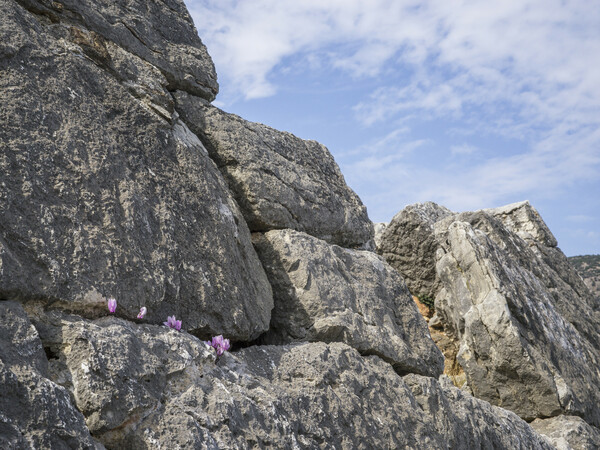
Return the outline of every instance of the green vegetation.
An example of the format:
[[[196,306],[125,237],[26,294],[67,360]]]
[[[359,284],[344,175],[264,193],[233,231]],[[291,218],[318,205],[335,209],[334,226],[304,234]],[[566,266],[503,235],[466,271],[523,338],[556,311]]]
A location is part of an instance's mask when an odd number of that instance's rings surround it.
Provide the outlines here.
[[[424,295],[418,295],[417,297],[421,303],[432,309],[434,309],[434,299],[430,296],[426,294],[422,294]]]

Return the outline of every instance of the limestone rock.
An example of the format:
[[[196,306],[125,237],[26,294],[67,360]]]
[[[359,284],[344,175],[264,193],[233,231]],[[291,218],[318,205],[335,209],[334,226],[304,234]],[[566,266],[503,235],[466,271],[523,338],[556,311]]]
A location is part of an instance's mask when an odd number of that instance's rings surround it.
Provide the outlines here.
[[[373,237],[373,226],[368,218],[366,209],[358,197],[346,184],[344,178],[329,151],[322,145],[314,141],[305,141],[289,133],[278,131],[264,125],[246,121],[239,117],[222,111],[203,100],[183,92],[176,92],[175,97],[177,110],[186,124],[200,137],[227,180],[251,230],[264,232],[274,229],[292,228],[345,247],[358,247],[368,243]]]
[[[73,28],[83,42],[82,49],[87,56],[97,60],[101,59],[104,65],[111,67],[110,60],[105,48],[106,41],[110,41],[160,70],[168,82],[167,86],[169,90],[181,89],[212,101],[218,93],[217,78],[213,62],[199,37],[192,20],[183,1],[179,0],[61,0],[61,2],[52,2],[48,0],[16,0],[22,5],[40,18],[53,24],[60,23]]]
[[[496,208],[484,209],[483,211],[501,220],[505,227],[526,241],[535,241],[547,247],[555,247],[558,245],[556,239],[542,219],[539,213],[532,207],[528,201],[523,201]]]
[[[308,343],[282,346],[252,346],[235,353],[227,353],[215,360],[213,351],[192,336],[162,327],[133,324],[111,316],[91,321],[57,312],[34,313],[45,346],[54,347],[59,339],[55,363],[72,376],[70,388],[92,431],[107,447],[136,449],[178,446],[183,449],[202,448],[317,448],[323,446],[334,448],[446,448],[449,436],[453,442],[491,448],[490,442],[507,449],[520,440],[524,448],[541,449],[552,448],[525,423],[512,414],[475,399],[462,398],[450,388],[442,388],[435,379],[412,375],[408,383],[395,373],[390,365],[375,356],[363,357],[345,344]],[[434,406],[435,417],[425,412],[430,394],[440,406]],[[417,383],[427,387],[427,391],[413,395]],[[477,414],[472,421],[467,408],[476,408]],[[441,420],[444,412],[449,419]]]
[[[271,328],[262,338],[262,342],[279,344],[300,341],[344,342],[367,355],[376,354],[392,364],[399,373],[413,372],[436,377],[443,371],[443,357],[431,339],[425,322],[419,313],[402,279],[396,271],[379,256],[371,252],[341,248],[303,233],[291,230],[274,230],[263,235],[253,234],[253,240],[273,288],[275,306],[272,313]]]
[[[508,409],[529,420],[561,414],[579,415],[592,424],[600,424],[600,374],[597,369],[600,365],[598,326],[584,286],[578,283],[563,254],[555,246],[550,233],[536,211],[527,202],[498,209],[433,217],[431,206],[414,205],[396,216],[401,218],[412,217],[407,223],[416,223],[420,230],[430,231],[417,238],[404,234],[405,228],[400,228],[394,239],[411,241],[403,244],[394,244],[396,249],[409,249],[419,242],[428,242],[427,251],[411,253],[403,252],[396,256],[400,271],[410,286],[412,278],[420,273],[428,273],[427,281],[434,289],[436,313],[445,327],[459,342],[458,360],[466,375],[469,387],[476,396]],[[431,262],[433,257],[435,262],[433,276]]]
[[[438,220],[453,214],[449,209],[431,202],[420,204],[410,205],[395,215],[382,234],[377,249],[378,253],[382,255],[389,264],[401,273],[411,293],[416,296],[433,298],[439,289],[439,282],[435,270],[435,253],[438,245],[433,235],[433,226]]]
[[[447,376],[441,376],[439,381],[429,378],[411,374],[404,377],[404,381],[411,390],[415,399],[426,417],[433,422],[437,432],[443,434],[445,441],[443,448],[454,449],[514,449],[553,448],[546,440],[533,432],[529,425],[512,412],[491,405],[487,402],[475,398],[454,386]]]
[[[390,223],[383,222],[379,223],[374,223],[374,241],[376,248],[380,246],[381,242],[381,238],[385,230],[389,224]]]
[[[566,416],[562,415],[548,419],[535,419],[530,426],[540,434],[548,438],[551,443],[559,450],[595,450],[600,448],[600,430],[588,424],[582,419],[576,416]]]
[[[37,331],[31,324],[21,305],[13,302],[0,301],[0,447],[4,449],[47,448],[98,449],[103,447],[95,444],[87,428],[83,416],[72,404],[67,390],[48,379],[48,363]]]
[[[142,305],[148,307],[148,320],[158,324],[173,314],[182,319],[184,328],[203,336],[222,333],[235,340],[251,340],[268,328],[272,299],[271,289],[250,241],[250,233],[222,177],[198,138],[173,114],[173,101],[167,89],[170,85],[161,72],[142,59],[120,47],[121,30],[127,30],[126,2],[99,2],[97,12],[85,10],[92,2],[66,2],[61,12],[47,13],[46,2],[24,2],[42,16],[31,13],[12,0],[1,0],[3,17],[0,27],[0,124],[0,293],[0,297],[22,301],[39,300],[93,317],[107,308],[104,297],[113,296],[118,300],[117,315],[134,318]],[[194,31],[181,2],[162,2],[134,2],[143,12],[150,7],[153,16],[131,27],[149,45],[169,30]],[[175,36],[176,40],[195,62],[199,44],[197,37]],[[156,18],[158,7],[165,9],[163,18]],[[112,29],[105,23],[100,20],[117,21]],[[100,31],[116,42],[100,39]]]

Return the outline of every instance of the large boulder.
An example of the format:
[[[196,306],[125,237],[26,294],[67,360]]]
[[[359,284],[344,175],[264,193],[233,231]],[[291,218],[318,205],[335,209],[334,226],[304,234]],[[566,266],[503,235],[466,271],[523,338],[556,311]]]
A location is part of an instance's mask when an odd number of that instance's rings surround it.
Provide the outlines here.
[[[74,12],[92,2],[69,2],[47,20],[46,7],[25,9],[15,1],[0,0],[3,17],[0,26],[0,148],[0,297],[23,301],[36,300],[91,316],[106,309],[105,296],[117,297],[117,315],[134,318],[141,306],[148,306],[148,320],[157,323],[174,314],[183,319],[184,328],[203,336],[222,333],[235,340],[251,340],[268,328],[272,299],[270,287],[250,240],[249,230],[221,175],[197,137],[176,116],[168,89],[172,85],[156,67],[132,53],[98,34],[105,26],[96,22],[109,8],[126,9],[129,2],[101,2],[97,13]],[[151,2],[153,8],[163,7],[165,15],[175,21],[183,6],[172,2]],[[180,30],[194,31],[184,13]],[[178,52],[199,52],[182,43]],[[148,24],[148,33],[159,32]]]
[[[527,202],[503,208],[470,213],[431,215],[432,205],[414,205],[396,217],[410,217],[416,228],[430,232],[419,239],[429,242],[425,252],[412,254],[403,252],[394,258],[402,275],[409,280],[420,273],[433,273],[427,281],[435,300],[436,314],[446,329],[458,340],[459,350],[457,357],[474,395],[515,412],[527,420],[554,416],[562,413],[582,416],[591,424],[600,425],[600,374],[597,369],[600,365],[598,326],[584,285],[576,278],[539,215]],[[396,250],[412,248],[410,244],[395,245]],[[401,232],[392,239],[402,239],[405,234]],[[394,220],[387,229],[393,229]]]
[[[93,434],[109,448],[240,448],[261,447],[284,448],[314,448],[325,446],[336,448],[445,448],[450,441],[457,448],[514,448],[519,441],[523,448],[550,449],[549,445],[523,421],[513,414],[461,393],[446,383],[442,385],[432,378],[413,375],[404,380],[386,363],[376,356],[364,357],[345,344],[308,343],[282,346],[254,346],[216,358],[212,350],[193,336],[162,327],[134,324],[111,316],[91,321],[57,312],[31,311],[44,342],[53,354],[54,373],[69,387]],[[477,412],[473,417],[468,412],[471,408]]]
[[[106,41],[113,43],[160,70],[164,76],[169,90],[181,89],[212,101],[218,93],[217,75],[212,60],[200,39],[183,0],[62,0],[58,2],[46,0],[15,0],[44,22],[71,27],[84,54],[111,69],[110,56],[106,54]]]
[[[270,330],[261,338],[261,342],[279,344],[300,341],[344,342],[366,355],[375,354],[390,362],[399,373],[416,373],[437,377],[443,371],[443,357],[431,339],[426,323],[419,313],[400,275],[379,256],[369,251],[346,249],[294,230],[275,230],[264,234],[253,234],[253,241],[273,288],[274,302]]]
[[[0,447],[4,449],[46,448],[59,449],[84,449],[103,448],[94,442],[85,423],[84,417],[71,402],[69,391],[49,379],[48,362],[37,331],[32,325],[20,304],[14,302],[0,301]]]
[[[235,115],[226,113],[203,100],[185,92],[176,92],[175,97],[177,110],[186,124],[201,138],[210,154],[226,178],[251,230],[264,232],[274,229],[292,228],[345,247],[372,245],[373,226],[368,218],[366,209],[358,197],[346,184],[343,176],[329,151],[316,141],[305,141],[289,133],[278,131],[261,124],[249,122]]]
[[[437,244],[433,235],[433,226],[438,220],[454,213],[446,208],[431,202],[421,204],[409,205],[393,217],[392,221],[388,224],[378,238],[377,252],[383,256],[388,263],[402,274],[411,293],[416,296],[433,298],[439,287],[439,280],[435,271],[435,252],[437,248]]]
[[[559,450],[596,450],[600,448],[600,430],[597,428],[588,424],[581,417],[560,415],[549,419],[536,419],[530,424],[532,428],[545,437]]]

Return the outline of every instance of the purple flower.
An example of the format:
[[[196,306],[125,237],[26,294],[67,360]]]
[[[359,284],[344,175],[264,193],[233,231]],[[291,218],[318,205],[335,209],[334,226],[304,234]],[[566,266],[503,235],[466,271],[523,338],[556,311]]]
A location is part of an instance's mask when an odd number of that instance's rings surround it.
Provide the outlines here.
[[[146,307],[142,307],[140,310],[140,311],[137,316],[138,319],[143,319],[145,316],[147,312],[147,308]]]
[[[218,335],[220,336],[213,337],[211,341],[205,341],[206,344],[212,347],[216,350],[217,356],[221,355],[226,351],[230,349],[230,343],[229,339],[224,339],[222,335]]]
[[[112,298],[109,298],[108,301],[108,308],[110,313],[114,313],[115,312],[117,307],[117,303],[116,299]]]
[[[176,318],[173,314],[173,316],[168,316],[167,321],[162,323],[166,326],[175,329],[178,331],[180,331],[182,325],[182,321],[180,320],[176,320]]]

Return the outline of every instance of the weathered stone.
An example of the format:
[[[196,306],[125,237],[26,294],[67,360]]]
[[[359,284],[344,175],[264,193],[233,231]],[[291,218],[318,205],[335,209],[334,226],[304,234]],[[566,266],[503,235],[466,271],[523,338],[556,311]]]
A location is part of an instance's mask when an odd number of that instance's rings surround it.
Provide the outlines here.
[[[48,363],[39,337],[20,304],[12,302],[0,301],[0,447],[4,449],[49,448],[56,449],[84,449],[103,448],[100,445],[96,446],[86,426],[83,416],[71,402],[68,391],[48,379]]]
[[[600,448],[600,430],[588,424],[582,419],[576,416],[567,416],[561,415],[547,419],[536,419],[530,424],[532,428],[545,437],[559,450],[596,450]]]
[[[521,202],[499,208],[483,210],[501,220],[507,229],[519,235],[528,245],[531,252],[524,255],[519,255],[520,249],[512,247],[514,257],[518,259],[520,264],[528,268],[544,285],[553,298],[553,303],[560,313],[565,318],[596,347],[600,349],[600,312],[591,292],[569,262],[567,258],[557,246],[556,240],[536,210],[527,202]]]
[[[31,12],[53,23],[60,23],[73,28],[83,41],[82,49],[86,55],[110,67],[110,57],[103,47],[105,42],[109,41],[158,68],[166,78],[169,90],[181,89],[212,101],[218,93],[217,78],[213,62],[199,37],[192,20],[182,0],[62,0],[58,2],[47,0],[16,0]],[[91,31],[93,39],[86,39]],[[79,30],[80,26],[87,31]]]
[[[432,299],[439,288],[439,283],[435,270],[435,252],[437,248],[437,243],[433,236],[433,225],[442,218],[453,214],[450,210],[431,202],[420,204],[410,205],[394,216],[392,220],[379,238],[380,242],[377,246],[378,253],[382,255],[389,264],[401,273],[411,293],[419,297],[426,296]]]
[[[550,448],[528,425],[513,414],[491,406],[485,402],[459,395],[450,388],[442,388],[435,379],[413,375],[408,384],[377,356],[362,357],[353,349],[344,344],[309,343],[283,346],[253,346],[234,353],[227,353],[215,360],[213,351],[192,336],[162,327],[134,324],[112,317],[90,321],[56,312],[35,314],[45,346],[60,337],[62,344],[58,350],[56,363],[73,377],[70,388],[91,429],[107,447],[136,449],[149,448],[288,448],[405,448],[426,449],[447,447],[448,437],[459,445],[470,443],[492,449],[491,442],[507,449],[520,440],[524,448]],[[418,383],[435,393],[434,414],[430,415],[423,397],[431,394],[419,392],[416,401],[413,392]],[[472,421],[467,408],[474,408],[477,412]],[[449,419],[442,421],[441,413],[446,413]]]
[[[439,381],[429,378],[410,374],[403,378],[423,412],[424,416],[433,422],[437,432],[442,434],[445,440],[443,448],[454,449],[516,449],[553,448],[546,440],[535,433],[529,425],[512,412],[491,405],[487,402],[477,399],[455,387],[447,376],[441,376]]]
[[[436,259],[434,276],[427,279],[434,288],[436,312],[446,330],[460,341],[458,360],[465,372],[469,387],[476,396],[513,411],[529,420],[539,417],[550,417],[561,413],[580,415],[593,424],[600,424],[600,361],[597,323],[583,285],[574,281],[574,274],[539,215],[527,202],[498,209],[432,217],[430,207],[415,205],[396,217],[425,217],[426,227],[419,228],[430,232],[418,238],[429,243],[427,252],[401,253],[395,261],[401,261],[400,272],[408,279],[420,273],[431,273],[431,257]],[[416,242],[401,229],[394,239],[410,239],[410,244],[397,244],[395,248],[408,248]],[[427,266],[416,269],[410,265]]]
[[[176,92],[176,108],[183,120],[204,142],[208,151],[226,178],[251,230],[264,232],[274,229],[290,228],[310,234],[332,243],[347,247],[357,247],[368,243],[373,238],[373,226],[368,218],[366,209],[358,197],[346,184],[344,178],[329,151],[320,143],[300,139],[289,133],[278,131],[264,125],[246,121],[239,117],[222,111],[203,100],[183,92]]]
[[[198,138],[173,114],[172,101],[163,75],[142,59],[84,29],[73,32],[72,14],[91,2],[67,2],[63,13],[54,15],[58,22],[47,21],[25,10],[14,1],[1,0],[3,18],[0,24],[0,147],[0,297],[24,301],[37,299],[90,316],[106,309],[104,296],[115,296],[118,301],[117,315],[134,318],[142,305],[148,306],[148,320],[158,324],[173,314],[182,319],[184,328],[203,336],[222,333],[235,340],[251,340],[267,329],[273,301],[270,286],[250,241],[250,233],[222,177]],[[97,13],[79,12],[87,25],[112,8],[124,9],[125,2],[101,2]],[[110,67],[89,56],[84,47],[85,38],[91,49],[95,43],[110,63]],[[164,13],[170,17],[183,9],[173,2],[173,11]],[[160,33],[167,22],[155,29],[148,25],[148,33]],[[153,8],[170,4],[152,2]]]
[[[38,310],[30,311],[46,348],[54,356],[50,361],[51,371],[55,380],[72,391],[77,408],[84,414],[87,425],[92,434],[109,448],[123,448],[123,439],[135,431],[141,422],[150,414],[162,412],[164,398],[168,390],[173,395],[178,385],[186,380],[189,371],[201,371],[204,365],[215,360],[214,352],[194,336],[162,326],[136,324],[113,317],[103,317],[93,322],[57,311],[45,312]]]
[[[389,224],[389,223],[382,222],[380,223],[374,223],[374,242],[377,249],[379,247],[381,243],[381,239],[384,232]]]
[[[495,217],[501,220],[505,227],[526,241],[535,241],[547,247],[555,247],[558,245],[556,239],[542,219],[539,213],[532,207],[528,201],[523,201],[496,208],[484,209],[482,211]]]
[[[275,230],[264,234],[253,234],[253,240],[273,289],[275,305],[272,314],[270,330],[261,338],[261,342],[278,344],[300,341],[344,342],[367,355],[376,354],[392,364],[399,373],[413,372],[436,377],[443,371],[443,357],[431,339],[425,322],[419,313],[402,279],[396,271],[379,256],[370,251],[352,250],[333,245],[303,233],[291,230]]]

